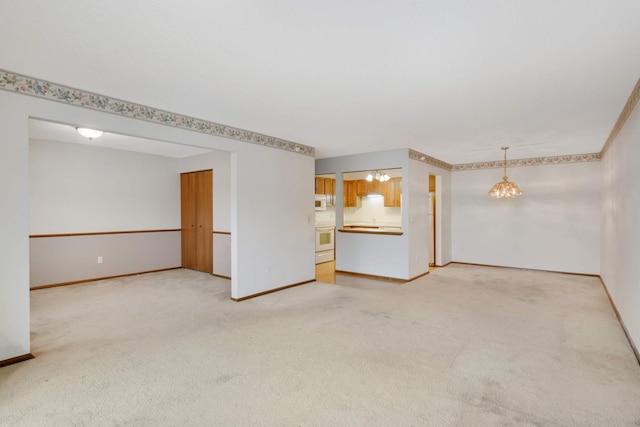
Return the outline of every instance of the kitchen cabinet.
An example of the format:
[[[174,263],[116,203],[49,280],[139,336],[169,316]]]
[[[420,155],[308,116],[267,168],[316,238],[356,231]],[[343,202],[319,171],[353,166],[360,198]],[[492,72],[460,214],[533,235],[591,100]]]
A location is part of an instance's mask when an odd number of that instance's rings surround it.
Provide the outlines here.
[[[356,186],[357,181],[351,180],[344,180],[343,183],[343,207],[357,207],[357,184]]]
[[[325,179],[322,177],[315,177],[315,194],[318,195],[324,195],[325,193]]]
[[[326,195],[327,205],[330,206],[334,206],[335,204],[335,195],[336,193],[335,188],[335,184],[336,180],[333,178],[324,178],[324,194]]]
[[[364,197],[371,193],[378,193],[382,194],[383,192],[384,183],[374,179],[373,181],[361,180],[356,180],[356,192],[358,197]]]
[[[213,273],[213,191],[213,170],[207,170],[196,172],[184,173],[180,174],[181,196],[181,237],[182,267],[204,272]]]
[[[401,178],[397,177],[391,179],[383,184],[383,188],[384,204],[385,207],[400,207],[401,205],[402,183]]]

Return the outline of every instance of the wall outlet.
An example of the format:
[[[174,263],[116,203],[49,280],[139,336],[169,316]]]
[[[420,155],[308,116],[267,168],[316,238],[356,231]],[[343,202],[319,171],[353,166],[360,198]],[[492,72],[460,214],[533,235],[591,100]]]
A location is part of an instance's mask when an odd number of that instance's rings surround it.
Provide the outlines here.
[[[98,264],[102,264],[103,262],[103,258],[102,256],[98,256],[97,258],[97,262]]]

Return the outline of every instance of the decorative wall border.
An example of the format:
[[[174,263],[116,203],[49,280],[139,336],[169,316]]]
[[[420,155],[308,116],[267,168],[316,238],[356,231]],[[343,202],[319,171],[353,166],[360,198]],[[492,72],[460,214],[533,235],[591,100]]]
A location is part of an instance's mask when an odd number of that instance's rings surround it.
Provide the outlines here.
[[[600,153],[590,153],[586,154],[580,154],[556,156],[507,160],[507,167],[539,166],[544,165],[551,165],[600,161],[601,157]],[[498,160],[496,161],[480,162],[460,164],[456,164],[452,166],[452,171],[460,171],[486,169],[503,168],[504,164],[504,160]]]
[[[539,166],[545,165],[588,162],[601,160],[601,153],[588,153],[586,154],[581,154],[557,156],[507,160],[507,167]],[[485,169],[502,168],[504,164],[503,160],[457,164],[452,165],[412,149],[409,149],[409,158],[416,160],[447,170],[455,172],[461,171]]]
[[[619,132],[623,127],[631,113],[640,99],[640,79],[639,79],[631,93],[625,105],[620,114],[618,119],[614,125],[609,136],[604,145],[600,153],[600,156],[603,157],[617,136]]]
[[[409,158],[412,159],[417,160],[436,167],[451,171],[453,166],[452,165],[440,160],[417,151],[409,148]]]
[[[0,89],[100,111],[155,123],[255,144],[284,150],[315,157],[315,148],[274,137],[188,116],[170,112],[78,89],[14,73],[0,69]]]

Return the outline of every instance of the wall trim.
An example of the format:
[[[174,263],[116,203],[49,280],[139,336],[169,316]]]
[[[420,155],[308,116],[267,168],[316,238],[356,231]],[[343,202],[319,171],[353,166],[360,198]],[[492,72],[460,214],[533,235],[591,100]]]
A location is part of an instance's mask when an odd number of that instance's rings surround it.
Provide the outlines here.
[[[221,231],[212,230],[214,231],[211,233],[215,234],[230,235],[231,235],[231,232]]]
[[[633,89],[629,97],[610,133],[599,155],[603,158],[620,131],[624,126],[628,118],[631,114],[640,99],[640,78]]]
[[[410,278],[407,282],[410,282],[416,280],[420,278],[428,275],[429,273],[430,275],[430,271],[427,271],[423,273],[413,277],[414,278]]]
[[[385,276],[376,275],[361,273],[353,272],[341,270],[335,270],[335,273],[345,275],[367,279],[384,281],[402,284],[406,283],[410,280],[398,278]]]
[[[161,229],[157,230],[138,230],[120,231],[98,232],[71,233],[61,234],[46,234],[30,235],[29,238],[38,238],[61,237],[91,236],[98,235],[125,234],[145,233],[166,232],[180,232],[182,229]]]
[[[614,302],[604,281],[601,276],[598,276],[602,285],[604,289],[610,304],[618,320],[633,351],[639,365],[640,365],[640,353],[638,349],[630,335],[620,314]]]
[[[528,158],[507,160],[507,167],[517,167],[565,164],[599,161],[601,160],[601,153],[586,153],[584,154],[578,154],[554,156]],[[450,164],[409,148],[409,158],[417,160],[430,165],[454,172],[473,170],[491,169],[504,168],[504,160],[465,163],[459,164]]]
[[[231,280],[231,278],[232,277],[223,275],[212,273],[211,274],[211,275],[217,277],[225,279],[227,279]]]
[[[235,302],[239,302],[253,298],[276,292],[290,288],[310,283],[315,282],[315,278],[311,280],[309,280],[296,283],[269,290],[239,298],[231,298],[231,300]]]
[[[49,288],[64,286],[79,284],[90,282],[103,280],[124,277],[133,276],[143,274],[159,272],[173,270],[183,268],[180,266],[176,267],[173,267],[154,270],[123,274],[118,275],[101,277],[79,280],[52,284],[36,286],[30,288],[31,291],[35,290],[39,290]]]
[[[22,362],[28,360],[36,358],[33,354],[29,353],[27,354],[11,358],[10,359],[0,360],[0,368],[3,367]]]
[[[417,151],[409,148],[409,158],[415,160],[446,170],[451,171],[453,166],[450,164],[440,160]]]
[[[566,164],[587,162],[600,161],[601,157],[600,153],[587,153],[585,154],[579,154],[555,156],[530,158],[507,160],[507,167],[511,168],[513,167],[536,166],[549,165]],[[471,170],[489,169],[504,168],[504,160],[496,160],[498,161],[476,162],[472,163],[456,164],[452,166],[452,171],[457,172]]]
[[[446,265],[452,264],[456,264],[476,266],[487,267],[501,268],[528,271],[532,271],[554,273],[572,275],[578,276],[593,277],[597,278],[601,277],[597,274],[593,274],[573,272],[560,271],[539,269],[519,267],[515,267],[498,265],[483,264],[466,262],[452,261]]]
[[[216,136],[278,149],[315,157],[315,148],[290,141],[214,122],[196,118],[110,97],[55,83],[15,73],[0,69],[0,89],[31,96],[113,114]]]

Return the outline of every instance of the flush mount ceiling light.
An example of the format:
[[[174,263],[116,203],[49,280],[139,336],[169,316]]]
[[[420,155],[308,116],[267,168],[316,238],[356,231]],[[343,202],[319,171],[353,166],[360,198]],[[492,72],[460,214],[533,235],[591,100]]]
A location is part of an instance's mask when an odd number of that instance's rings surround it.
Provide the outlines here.
[[[90,129],[90,128],[77,127],[76,129],[79,134],[91,140],[95,138],[98,138],[104,134],[104,132],[99,130]]]
[[[496,198],[514,198],[522,194],[522,190],[518,186],[518,185],[512,182],[509,182],[506,173],[507,161],[506,157],[506,153],[509,148],[505,146],[500,148],[504,151],[504,173],[503,180],[495,184],[489,192],[489,195]]]
[[[376,171],[372,173],[369,173],[365,179],[367,180],[365,181],[371,182],[375,179],[381,182],[385,182],[389,180],[390,178],[386,173],[378,171]]]

